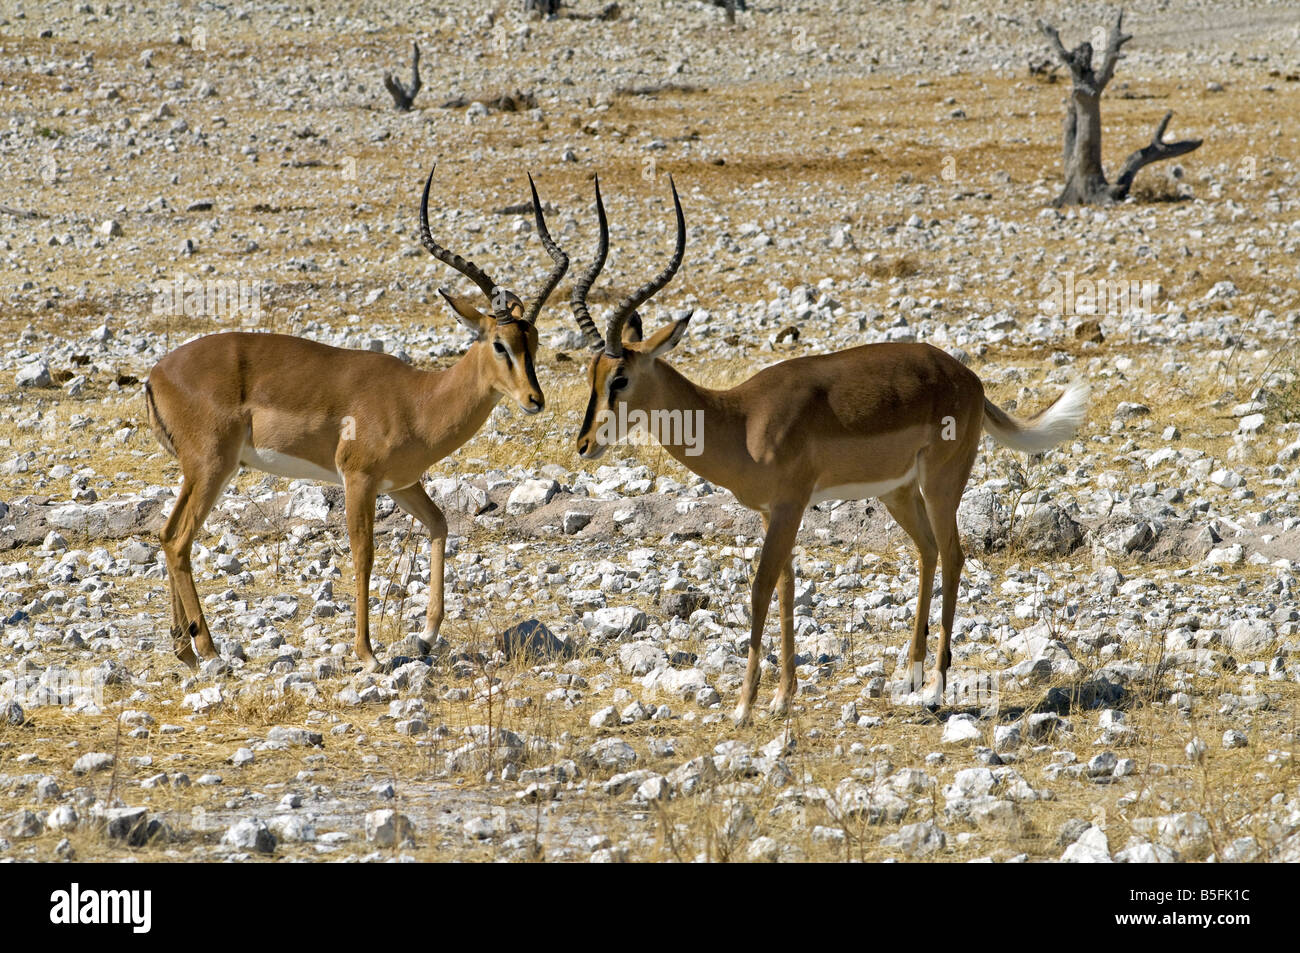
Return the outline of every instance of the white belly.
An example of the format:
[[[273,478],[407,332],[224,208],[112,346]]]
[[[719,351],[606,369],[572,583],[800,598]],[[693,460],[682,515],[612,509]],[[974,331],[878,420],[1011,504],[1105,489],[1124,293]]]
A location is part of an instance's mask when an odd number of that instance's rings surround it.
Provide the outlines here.
[[[829,500],[851,500],[877,498],[911,482],[917,477],[915,464],[908,472],[896,479],[876,482],[851,483],[835,486],[817,487],[811,496],[810,503],[817,503]]]
[[[342,485],[346,482],[340,472],[323,468],[312,462],[273,450],[261,449],[245,444],[240,456],[240,463],[245,466],[290,479],[306,479]],[[378,492],[387,492],[398,488],[391,480],[382,480],[378,487]]]
[[[290,479],[307,479],[337,484],[341,484],[345,481],[338,471],[324,468],[310,461],[274,450],[257,448],[245,443],[240,455],[240,463],[245,466]]]

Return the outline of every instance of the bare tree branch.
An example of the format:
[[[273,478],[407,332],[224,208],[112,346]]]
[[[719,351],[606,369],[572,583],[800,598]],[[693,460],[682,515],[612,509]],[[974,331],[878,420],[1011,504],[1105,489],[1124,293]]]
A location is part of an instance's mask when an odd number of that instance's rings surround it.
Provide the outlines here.
[[[1113,76],[1117,63],[1122,56],[1120,50],[1123,44],[1132,39],[1131,35],[1124,34],[1122,30],[1123,10],[1119,9],[1115,21],[1108,32],[1107,43],[1100,71],[1097,76],[1095,85],[1098,93],[1102,91]]]
[[[1072,51],[1066,50],[1055,27],[1038,20],[1040,29],[1052,44],[1056,55],[1071,73],[1075,87],[1094,95],[1099,91],[1095,89],[1095,79],[1091,67],[1092,47],[1085,41]]]
[[[419,65],[420,53],[417,42],[412,42],[412,78],[409,88],[405,86],[390,73],[384,73],[384,85],[392,96],[396,107],[400,111],[409,111],[416,96],[422,85],[419,73]]]
[[[1134,152],[1127,157],[1115,182],[1111,189],[1115,198],[1122,198],[1127,194],[1137,173],[1145,166],[1154,162],[1176,157],[1187,153],[1199,147],[1203,140],[1199,139],[1168,143],[1164,141],[1164,135],[1173,113],[1172,110],[1166,113],[1156,128],[1150,144]]]
[[[1041,20],[1037,21],[1041,32],[1050,40],[1057,55],[1064,64],[1068,67],[1072,66],[1072,61],[1069,53],[1065,48],[1059,36],[1058,30],[1053,26]]]

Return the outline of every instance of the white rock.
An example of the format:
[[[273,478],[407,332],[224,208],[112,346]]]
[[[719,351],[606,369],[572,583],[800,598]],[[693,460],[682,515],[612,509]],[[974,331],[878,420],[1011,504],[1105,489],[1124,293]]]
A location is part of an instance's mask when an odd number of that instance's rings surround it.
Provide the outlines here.
[[[1246,480],[1241,475],[1234,471],[1229,470],[1225,468],[1221,468],[1212,472],[1209,477],[1210,482],[1225,489],[1233,489],[1244,484]]]
[[[997,784],[997,780],[990,769],[986,767],[974,767],[961,770],[957,772],[951,785],[945,788],[945,797],[949,799],[960,798],[970,798],[989,794]]]
[[[62,804],[55,807],[49,814],[46,820],[46,825],[50,830],[59,831],[76,829],[79,819],[76,811],[71,805]]]
[[[1126,848],[1115,854],[1115,861],[1119,863],[1175,863],[1179,860],[1177,853],[1171,849],[1162,845],[1143,842]]]
[[[80,775],[105,770],[112,767],[115,759],[112,754],[101,752],[91,752],[77,758],[73,765],[73,773]]]
[[[1232,544],[1228,546],[1211,549],[1204,559],[1206,563],[1212,565],[1220,565],[1233,567],[1242,565],[1245,561],[1245,554],[1244,547],[1240,544]]]
[[[134,565],[149,565],[155,560],[155,551],[152,547],[140,540],[133,538],[123,545],[120,551],[122,557]]]
[[[365,814],[364,827],[366,840],[383,849],[401,845],[408,845],[414,843],[414,828],[408,817],[392,809],[381,809]]]
[[[1112,863],[1108,839],[1104,831],[1091,824],[1075,842],[1067,847],[1061,858],[1061,862],[1074,863]]]
[[[311,842],[316,840],[316,829],[309,819],[299,814],[285,814],[272,817],[268,823],[268,827],[278,841],[285,842]]]
[[[251,850],[263,853],[271,853],[275,850],[276,838],[264,822],[256,818],[245,818],[228,828],[222,839],[225,844],[241,850]]]
[[[286,518],[317,522],[324,522],[329,515],[329,505],[322,487],[318,485],[300,485],[291,492],[285,511]]]
[[[1237,619],[1230,624],[1223,640],[1225,647],[1238,654],[1250,656],[1261,654],[1271,649],[1277,638],[1276,628],[1268,621],[1257,619]]]
[[[882,839],[882,846],[897,848],[906,856],[913,858],[922,858],[941,851],[945,849],[947,842],[946,834],[932,820],[905,825],[900,828],[897,834],[890,835]]]
[[[626,638],[645,629],[647,620],[644,612],[635,606],[619,606],[598,609],[588,617],[584,617],[583,622],[590,630],[594,638],[606,640]]]
[[[1265,425],[1265,415],[1261,413],[1255,413],[1246,416],[1241,419],[1238,426],[1238,431],[1245,433],[1256,433]]]
[[[579,511],[566,511],[563,516],[562,521],[562,532],[566,535],[572,535],[580,531],[591,523],[592,518],[592,514]]]
[[[521,483],[512,490],[507,501],[506,512],[510,515],[521,515],[529,513],[549,502],[559,490],[559,484],[553,479],[530,479]]]
[[[980,741],[983,737],[983,733],[975,719],[971,716],[958,714],[950,717],[946,723],[941,739],[942,744],[965,745]]]
[[[196,713],[203,713],[222,704],[224,700],[220,687],[215,685],[203,687],[199,692],[186,694],[182,700],[182,705]]]
[[[1209,852],[1213,847],[1209,823],[1198,812],[1185,812],[1161,817],[1133,819],[1132,826],[1135,831],[1152,837],[1156,842],[1175,849],[1182,854],[1197,856]]]
[[[15,375],[16,386],[23,387],[49,388],[55,386],[48,363],[43,359],[21,366]]]
[[[706,674],[700,669],[696,668],[682,670],[670,668],[653,671],[642,680],[645,687],[654,689],[659,692],[679,697],[688,700],[693,700],[696,695],[708,687]]]
[[[626,742],[618,738],[605,738],[596,742],[588,749],[587,754],[599,767],[616,770],[625,770],[637,761],[637,755],[634,749]]]

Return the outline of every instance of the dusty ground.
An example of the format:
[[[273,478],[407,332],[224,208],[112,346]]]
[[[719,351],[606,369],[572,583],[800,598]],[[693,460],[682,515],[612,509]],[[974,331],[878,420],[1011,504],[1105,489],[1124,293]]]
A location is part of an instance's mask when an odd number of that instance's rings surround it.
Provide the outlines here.
[[[620,19],[541,22],[459,1],[412,22],[369,3],[256,6],[46,14],[22,4],[0,4],[0,152],[9,189],[0,218],[5,340],[0,478],[3,618],[0,682],[116,663],[99,705],[27,705],[23,726],[0,724],[3,853],[17,859],[242,856],[221,834],[239,819],[305,815],[314,835],[281,826],[273,857],[464,859],[1058,859],[1084,820],[1120,848],[1157,843],[1187,860],[1297,858],[1295,561],[1300,561],[1296,360],[1300,64],[1296,4],[1133,6],[1126,22],[1135,38],[1103,103],[1110,170],[1172,109],[1171,137],[1205,137],[1199,151],[1141,174],[1135,201],[1114,210],[1054,212],[1064,83],[1028,72],[1043,45],[1022,5],[781,4],[742,15],[735,31],[703,3],[628,4]],[[1093,383],[1091,419],[1077,440],[1037,462],[986,448],[970,482],[1005,501],[1059,505],[1086,534],[1065,554],[1036,554],[1022,529],[971,555],[959,603],[959,666],[1004,677],[976,744],[943,742],[946,721],[987,705],[925,709],[869,687],[894,675],[917,579],[905,537],[864,503],[809,515],[797,564],[818,589],[801,642],[805,694],[791,719],[737,730],[724,718],[739,684],[730,661],[708,670],[718,707],[648,688],[621,655],[637,639],[700,661],[744,634],[756,521],[652,448],[620,448],[595,469],[571,449],[587,393],[563,283],[543,315],[539,374],[549,409],[536,419],[501,406],[478,436],[431,472],[489,489],[498,511],[454,514],[447,643],[417,687],[358,675],[349,654],[351,571],[337,505],[322,519],[283,517],[288,485],[242,473],[199,542],[239,554],[243,573],[200,572],[213,631],[251,648],[235,673],[193,676],[170,656],[162,568],[123,557],[129,538],[150,542],[179,474],[144,426],[138,385],[161,354],[192,336],[242,324],[405,354],[422,367],[449,366],[466,345],[435,289],[468,285],[419,249],[415,213],[423,177],[435,160],[435,234],[518,290],[535,288],[546,263],[526,217],[498,211],[525,201],[532,170],[555,236],[580,267],[594,245],[590,176],[599,172],[611,221],[612,258],[589,300],[603,306],[662,265],[671,239],[667,172],[680,188],[690,230],[686,263],[647,321],[693,306],[698,316],[673,362],[694,378],[724,386],[779,358],[903,336],[966,352],[1000,405],[1039,406],[1072,377]],[[397,516],[387,522],[373,585],[383,654],[418,654],[423,541]],[[1044,315],[1050,281],[1065,275],[1158,283],[1152,313]],[[994,733],[1063,688],[1098,676],[1124,686],[1122,701],[1068,710],[1058,735],[997,746]],[[257,284],[261,315],[158,313],[156,284],[181,276]],[[524,618],[540,617],[578,656],[562,661],[506,660],[491,649],[496,633]],[[101,532],[45,520],[88,486],[105,502],[147,499],[145,513]],[[670,624],[651,582],[675,564],[712,597],[714,617]],[[1001,807],[970,817],[957,772],[1000,762],[1024,779],[995,778]],[[715,754],[720,776],[664,800],[637,798],[643,782]],[[397,114],[379,82],[384,69],[406,78],[410,39],[421,42],[425,87],[410,114]],[[167,829],[144,844],[113,837],[96,818],[112,806],[142,806]],[[558,480],[561,498],[524,518],[503,513],[511,485],[539,474]],[[600,604],[644,609],[649,629],[599,640],[581,618]],[[363,815],[390,807],[412,819],[414,846],[365,842]],[[1005,674],[1037,654],[1016,634],[1038,626],[1072,656],[1024,678]],[[669,706],[671,717],[592,727],[593,714],[637,702]],[[1069,5],[1057,22],[1069,44],[1105,21],[1102,7]],[[902,825],[933,821],[947,833],[941,848],[895,840]],[[1109,750],[1134,761],[1131,774],[1070,770]],[[37,358],[49,364],[56,387],[20,388],[14,375]],[[337,616],[311,617],[312,591],[333,574]],[[1241,651],[1232,624],[1272,625],[1273,641]],[[572,539],[557,530],[565,511],[585,507],[597,517]],[[73,763],[88,751],[114,754],[114,767],[74,776]],[[467,725],[520,737],[465,751]],[[276,725],[321,732],[320,747],[270,737]],[[184,699],[215,685],[224,702],[197,712]],[[1108,733],[1099,710],[1122,710],[1127,731]],[[304,609],[278,617],[268,607],[290,593]],[[67,579],[56,568],[68,547],[83,553]],[[1146,519],[1154,540],[1129,548],[1128,535]],[[50,823],[58,804],[76,808],[75,825]],[[599,602],[573,604],[570,589],[604,591]],[[698,490],[701,510],[683,515],[677,505]],[[413,716],[430,730],[399,734]],[[792,323],[799,340],[772,343]]]

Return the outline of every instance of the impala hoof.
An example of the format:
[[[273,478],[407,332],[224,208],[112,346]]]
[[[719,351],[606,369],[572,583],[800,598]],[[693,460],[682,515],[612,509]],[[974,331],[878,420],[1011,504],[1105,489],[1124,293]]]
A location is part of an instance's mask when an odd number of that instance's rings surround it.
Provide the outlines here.
[[[789,702],[787,696],[778,696],[773,699],[769,709],[771,715],[776,718],[784,718],[788,716],[789,712]]]
[[[371,656],[367,659],[362,659],[362,672],[366,674],[376,674],[384,671],[384,666],[375,656]]]
[[[929,707],[940,707],[944,704],[945,684],[944,676],[936,675],[925,687],[921,693],[922,704]]]
[[[747,705],[743,704],[738,706],[733,714],[732,719],[734,723],[737,727],[746,727],[750,722],[750,710]]]
[[[911,662],[900,686],[902,695],[921,691],[925,683],[924,672],[924,663],[920,661]]]
[[[191,640],[182,627],[173,626],[170,633],[173,643],[174,654],[185,664],[193,670],[198,669],[198,660],[193,648]]]

